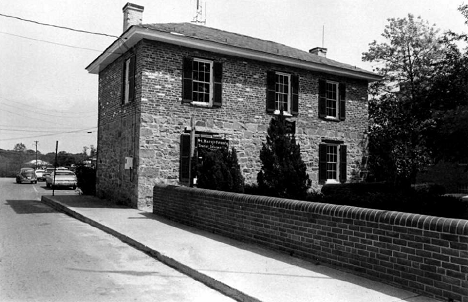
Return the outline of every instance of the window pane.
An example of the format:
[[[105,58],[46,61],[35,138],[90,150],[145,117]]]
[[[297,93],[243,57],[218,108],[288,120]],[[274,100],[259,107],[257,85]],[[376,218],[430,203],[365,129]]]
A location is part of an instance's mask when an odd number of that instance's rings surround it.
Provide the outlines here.
[[[211,99],[210,95],[211,89],[210,85],[212,80],[211,67],[211,62],[204,62],[194,59],[193,64],[193,101],[198,102],[204,102],[209,103]]]
[[[338,158],[338,146],[334,145],[328,145],[327,148],[327,174],[327,179],[337,179]]]
[[[335,83],[327,82],[326,98],[326,112],[327,116],[337,117],[337,112],[338,112],[337,108],[338,102],[337,95],[338,97],[337,90],[337,83]]]
[[[283,109],[284,111],[289,112],[289,98],[290,100],[289,93],[289,75],[277,74],[276,75],[276,86],[275,84],[276,92],[276,97],[275,110],[279,110]]]

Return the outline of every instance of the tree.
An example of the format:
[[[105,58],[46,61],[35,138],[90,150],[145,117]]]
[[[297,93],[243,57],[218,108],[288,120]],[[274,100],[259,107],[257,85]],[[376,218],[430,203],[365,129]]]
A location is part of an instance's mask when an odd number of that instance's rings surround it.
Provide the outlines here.
[[[451,32],[446,32],[441,41],[446,50],[442,59],[436,66],[436,71],[434,74],[432,87],[429,92],[429,99],[432,100],[431,112],[433,117],[436,122],[436,126],[433,132],[432,149],[436,161],[441,160],[455,162],[468,160],[468,53],[467,49],[460,50],[460,44],[468,45],[468,36],[465,34],[458,34]],[[468,5],[461,5],[458,10],[466,17],[465,23],[468,24]]]
[[[267,132],[266,143],[264,143],[260,152],[260,159],[262,163],[261,169],[257,176],[258,185],[263,194],[273,196],[297,199],[304,199],[311,185],[311,181],[306,171],[306,166],[301,157],[299,144],[296,144],[295,136],[287,131],[286,122],[285,118],[282,114],[271,119]]]
[[[25,152],[26,150],[26,146],[22,143],[17,143],[14,147],[14,149],[13,150],[17,152]]]
[[[90,145],[90,155],[88,156],[93,157],[95,157],[97,153],[97,151],[95,147],[93,146],[95,145]]]
[[[369,167],[378,180],[385,180],[406,186],[415,180],[417,172],[432,161],[433,156],[429,141],[436,125],[434,118],[431,112],[431,103],[428,98],[437,63],[442,60],[445,50],[439,42],[438,31],[420,18],[409,14],[407,18],[399,19],[388,19],[389,23],[382,34],[386,41],[382,43],[372,42],[368,52],[363,53],[363,60],[375,63],[379,66],[373,69],[383,76],[383,80],[372,84],[370,88],[372,98],[369,103],[369,115],[370,119],[369,134]]]
[[[244,179],[241,173],[235,148],[231,150],[223,149],[213,151],[207,150],[201,150],[200,153],[195,156],[194,166],[196,166],[197,183],[198,187],[229,192],[238,192],[240,193],[244,191]],[[201,161],[197,160],[202,157]]]

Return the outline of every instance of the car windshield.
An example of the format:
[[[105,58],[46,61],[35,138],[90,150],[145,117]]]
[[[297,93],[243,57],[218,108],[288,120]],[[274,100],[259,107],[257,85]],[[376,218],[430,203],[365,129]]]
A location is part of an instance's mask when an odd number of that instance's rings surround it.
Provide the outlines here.
[[[73,172],[69,171],[56,171],[56,175],[75,175]]]

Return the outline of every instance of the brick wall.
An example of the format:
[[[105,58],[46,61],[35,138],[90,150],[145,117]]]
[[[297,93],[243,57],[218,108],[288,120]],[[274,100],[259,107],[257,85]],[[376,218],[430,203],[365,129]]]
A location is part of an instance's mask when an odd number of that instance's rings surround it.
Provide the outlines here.
[[[468,302],[468,220],[461,220],[360,208],[239,194],[176,186],[156,185],[153,190],[154,213],[185,224],[244,241],[255,243],[308,260],[324,262],[375,279],[433,297],[456,301]]]

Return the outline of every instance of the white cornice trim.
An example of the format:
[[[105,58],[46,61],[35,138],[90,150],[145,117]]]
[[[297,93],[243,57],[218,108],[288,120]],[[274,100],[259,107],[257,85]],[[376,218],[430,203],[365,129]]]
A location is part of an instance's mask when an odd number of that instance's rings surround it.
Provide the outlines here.
[[[97,74],[121,55],[141,40],[145,39],[157,41],[217,53],[260,61],[283,65],[309,70],[333,74],[341,76],[373,81],[381,80],[381,76],[370,72],[363,71],[358,69],[354,70],[296,59],[254,50],[242,48],[216,42],[189,37],[179,34],[163,32],[138,26],[132,26],[85,69],[90,73]]]

